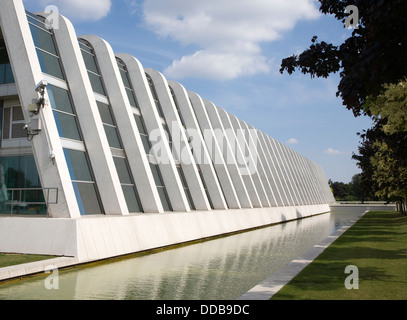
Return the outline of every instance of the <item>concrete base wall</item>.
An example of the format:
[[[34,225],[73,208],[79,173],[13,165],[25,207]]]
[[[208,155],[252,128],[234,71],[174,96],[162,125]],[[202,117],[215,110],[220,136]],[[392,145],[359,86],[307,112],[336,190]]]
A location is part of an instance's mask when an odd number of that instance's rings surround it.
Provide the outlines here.
[[[98,260],[152,249],[234,232],[307,217],[331,211],[329,205],[319,205],[229,210],[199,211],[187,213],[142,214],[125,216],[92,216],[75,219],[56,219],[38,218],[0,217],[0,252],[54,255],[75,257],[80,263]]]

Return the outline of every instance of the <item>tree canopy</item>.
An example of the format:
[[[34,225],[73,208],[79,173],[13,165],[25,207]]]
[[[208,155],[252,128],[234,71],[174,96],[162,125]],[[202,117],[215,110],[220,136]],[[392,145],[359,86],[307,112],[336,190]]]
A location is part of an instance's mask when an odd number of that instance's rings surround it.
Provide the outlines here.
[[[359,15],[357,23],[352,24],[354,28],[350,36],[340,45],[331,44],[324,41],[319,41],[317,36],[312,37],[310,47],[298,55],[293,55],[282,60],[280,72],[291,74],[297,70],[312,77],[328,78],[332,73],[340,73],[337,96],[341,98],[344,106],[353,112],[355,117],[363,115],[371,117],[374,121],[373,127],[359,134],[362,139],[359,148],[359,154],[354,154],[353,158],[358,161],[358,166],[362,169],[361,182],[365,191],[387,199],[399,199],[405,209],[407,198],[407,101],[407,35],[404,16],[407,12],[407,0],[319,0],[321,13],[333,15],[345,27],[350,13],[347,9],[351,7],[357,9]]]
[[[321,13],[331,14],[345,26],[345,22],[348,16],[345,9],[351,5],[355,5],[358,9],[360,16],[358,28],[353,29],[352,35],[338,46],[323,41],[319,42],[317,36],[313,37],[310,47],[299,55],[293,55],[282,60],[280,72],[286,71],[290,74],[297,70],[315,77],[327,77],[333,73],[340,72],[340,79],[337,95],[341,97],[344,105],[356,115],[369,114],[369,110],[363,108],[368,96],[377,96],[381,91],[384,84],[396,83],[407,75],[407,35],[405,23],[405,15],[407,11],[407,1],[403,0],[319,0]]]

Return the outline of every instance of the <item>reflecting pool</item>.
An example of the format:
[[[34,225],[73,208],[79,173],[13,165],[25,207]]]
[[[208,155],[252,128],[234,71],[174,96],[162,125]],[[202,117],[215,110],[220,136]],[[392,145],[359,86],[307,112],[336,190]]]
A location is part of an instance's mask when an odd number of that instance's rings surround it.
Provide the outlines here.
[[[366,207],[352,208],[333,208],[330,213],[233,235],[208,241],[183,246],[139,256],[110,260],[106,262],[58,271],[57,280],[58,289],[48,290],[45,285],[50,281],[47,274],[8,283],[0,284],[0,299],[31,299],[72,300],[76,299],[113,300],[224,300],[235,299],[275,272],[351,220],[365,211]]]

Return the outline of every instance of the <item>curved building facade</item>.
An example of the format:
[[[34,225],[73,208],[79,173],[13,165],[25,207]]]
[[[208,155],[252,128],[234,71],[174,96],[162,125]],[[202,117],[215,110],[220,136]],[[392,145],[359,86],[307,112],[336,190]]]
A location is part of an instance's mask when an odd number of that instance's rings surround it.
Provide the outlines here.
[[[0,251],[72,256],[82,262],[105,258],[243,230],[330,211],[329,204],[334,200],[322,168],[313,162],[174,81],[168,80],[158,71],[143,67],[135,57],[127,54],[116,54],[107,42],[95,35],[78,36],[69,20],[54,13],[33,14],[25,11],[22,0],[1,1],[0,20],[0,111],[2,119],[0,158]]]

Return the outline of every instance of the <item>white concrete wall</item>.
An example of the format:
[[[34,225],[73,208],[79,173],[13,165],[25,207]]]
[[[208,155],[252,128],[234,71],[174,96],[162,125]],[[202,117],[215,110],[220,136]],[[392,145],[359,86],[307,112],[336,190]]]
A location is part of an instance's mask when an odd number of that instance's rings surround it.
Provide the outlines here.
[[[50,255],[71,256],[77,258],[79,263],[91,261],[128,254],[224,234],[307,217],[317,214],[325,213],[330,211],[329,205],[316,205],[310,206],[263,208],[228,210],[216,210],[204,212],[186,213],[141,214],[124,216],[88,217],[77,219],[14,218],[0,218],[0,252],[21,253],[32,253]]]

